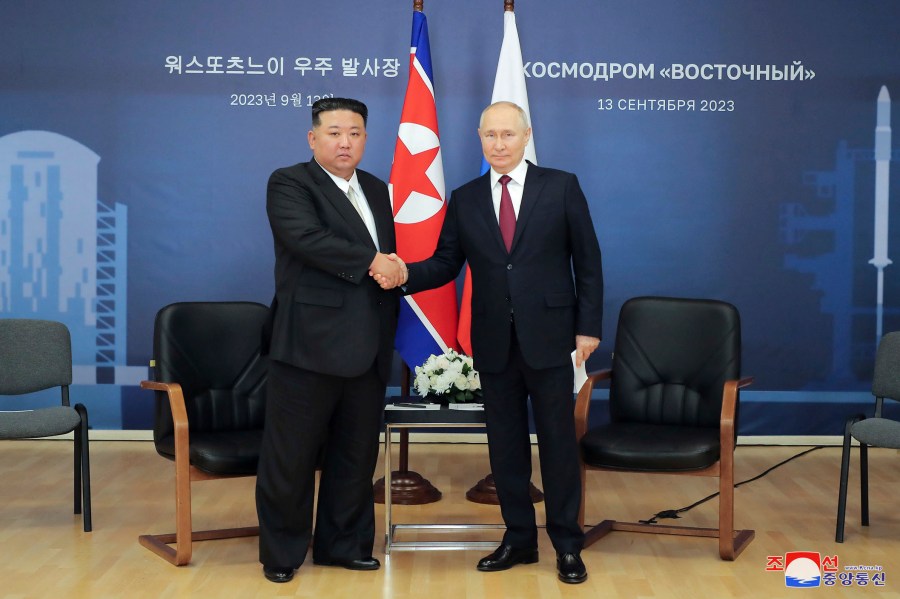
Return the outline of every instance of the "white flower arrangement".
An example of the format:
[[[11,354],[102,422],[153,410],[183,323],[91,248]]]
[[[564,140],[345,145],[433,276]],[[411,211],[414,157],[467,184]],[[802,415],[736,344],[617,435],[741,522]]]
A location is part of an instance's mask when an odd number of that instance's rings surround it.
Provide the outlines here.
[[[437,396],[441,399],[445,399],[450,403],[460,403],[476,401],[481,395],[481,386],[478,372],[473,367],[472,357],[457,352],[449,348],[443,355],[431,355],[422,366],[415,367],[415,377],[413,385],[416,391],[422,396]]]

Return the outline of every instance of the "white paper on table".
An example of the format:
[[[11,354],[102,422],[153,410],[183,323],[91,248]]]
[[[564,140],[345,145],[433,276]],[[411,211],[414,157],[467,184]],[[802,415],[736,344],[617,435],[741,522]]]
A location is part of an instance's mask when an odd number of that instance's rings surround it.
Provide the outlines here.
[[[385,406],[385,410],[433,410],[440,409],[440,405],[435,403],[408,403],[400,402],[398,403],[390,403]]]
[[[449,409],[462,410],[483,410],[484,405],[481,403],[451,403],[448,405]]]
[[[576,366],[576,350],[571,353],[574,375],[574,386],[573,393],[578,393],[587,380],[586,365],[584,361],[580,367]]]

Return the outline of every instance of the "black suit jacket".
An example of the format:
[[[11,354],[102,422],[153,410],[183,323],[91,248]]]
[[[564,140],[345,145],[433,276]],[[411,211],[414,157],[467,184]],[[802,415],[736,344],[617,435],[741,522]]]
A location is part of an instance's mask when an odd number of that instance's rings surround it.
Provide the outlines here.
[[[385,292],[368,275],[368,268],[376,254],[376,247],[364,223],[345,195],[315,160],[276,170],[269,179],[267,193],[267,211],[274,238],[276,294],[272,309],[269,353],[272,358],[300,368],[324,374],[351,377],[364,373],[376,360],[380,377],[386,382],[390,373],[398,310],[398,299],[395,293]],[[387,186],[375,176],[357,168],[357,177],[373,214],[381,251],[387,253],[395,251],[396,245],[392,212]]]
[[[475,368],[485,372],[500,372],[505,368],[509,354],[511,317],[513,313],[518,341],[527,364],[538,369],[564,365],[570,358],[576,334],[601,337],[603,298],[601,255],[586,199],[574,174],[529,164],[511,252],[506,251],[493,208],[489,173],[477,178],[453,191],[435,253],[428,260],[410,264],[406,292],[412,293],[442,285],[457,276],[464,262],[468,261],[472,276],[472,340]]]

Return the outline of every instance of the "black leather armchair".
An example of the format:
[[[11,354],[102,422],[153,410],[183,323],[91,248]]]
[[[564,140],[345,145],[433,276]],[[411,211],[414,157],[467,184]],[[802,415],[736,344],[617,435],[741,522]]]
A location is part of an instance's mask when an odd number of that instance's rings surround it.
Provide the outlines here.
[[[719,538],[719,554],[723,560],[734,560],[753,538],[753,530],[734,530],[734,450],[736,441],[739,389],[751,384],[752,378],[741,378],[740,318],[736,307],[721,301],[640,296],[626,302],[620,310],[612,369],[592,374],[576,399],[576,431],[582,452],[582,494],[585,490],[586,469],[719,477],[719,529],[622,522],[607,519],[586,532],[587,546],[614,530]],[[610,380],[610,423],[588,430],[590,399],[595,382]],[[584,495],[579,522],[584,525]]]
[[[260,353],[261,332],[269,309],[262,304],[246,302],[188,302],[172,304],[161,309],[157,315],[154,330],[155,380],[142,382],[141,387],[156,391],[154,445],[160,455],[175,462],[176,511],[176,533],[139,536],[141,544],[175,565],[185,565],[191,561],[192,541],[258,535],[258,526],[193,532],[191,521],[191,481],[256,475],[264,420],[268,359]]]

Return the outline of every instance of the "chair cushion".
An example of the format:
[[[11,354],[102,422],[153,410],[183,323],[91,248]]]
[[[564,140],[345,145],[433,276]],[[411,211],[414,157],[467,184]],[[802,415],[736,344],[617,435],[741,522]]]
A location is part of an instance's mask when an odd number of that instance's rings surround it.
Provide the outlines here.
[[[894,448],[900,448],[900,422],[894,420],[883,418],[869,418],[860,421],[852,425],[851,430],[851,435],[859,441],[868,445],[872,445],[877,447]]]
[[[244,430],[239,431],[205,432],[190,432],[190,463],[197,468],[210,474],[233,475],[251,475],[256,474],[262,437],[262,430]],[[170,435],[157,441],[156,446],[159,454],[174,460],[174,436]]]
[[[589,465],[598,467],[660,472],[697,470],[710,466],[718,460],[720,455],[719,430],[715,428],[619,422],[607,424],[587,431],[581,442],[581,446],[584,462]]]
[[[56,406],[41,409],[22,411],[0,412],[0,439],[17,439],[46,437],[68,433],[76,428],[82,420],[74,408],[67,406]]]

